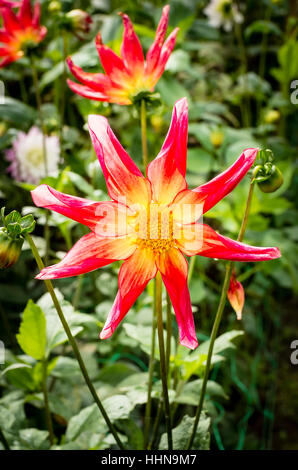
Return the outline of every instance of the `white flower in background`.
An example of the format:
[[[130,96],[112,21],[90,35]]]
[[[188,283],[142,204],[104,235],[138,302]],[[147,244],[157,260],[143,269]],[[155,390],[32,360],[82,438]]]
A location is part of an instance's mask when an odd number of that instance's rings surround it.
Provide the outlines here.
[[[12,148],[6,151],[6,160],[11,163],[7,170],[16,181],[24,181],[28,183],[38,184],[40,180],[46,176],[45,167],[43,147],[43,135],[39,128],[34,126],[29,131],[27,134],[23,132],[19,132],[13,143]],[[60,155],[60,146],[58,137],[54,136],[46,136],[46,151],[48,175],[53,176],[57,175],[58,171],[58,166]]]
[[[243,15],[239,11],[237,6],[233,2],[233,0],[212,0],[209,4],[204,10],[204,12],[208,18],[210,25],[214,27],[218,28],[222,26],[225,31],[231,31],[234,23],[243,23]]]

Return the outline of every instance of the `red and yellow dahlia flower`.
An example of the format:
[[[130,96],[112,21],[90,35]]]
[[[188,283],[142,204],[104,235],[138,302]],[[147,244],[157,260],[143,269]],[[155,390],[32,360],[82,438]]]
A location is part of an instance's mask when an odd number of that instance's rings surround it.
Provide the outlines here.
[[[1,6],[0,11],[3,22],[3,29],[0,29],[0,42],[2,45],[0,48],[0,68],[23,57],[26,50],[26,48],[36,45],[43,40],[47,32],[46,26],[40,26],[40,5],[37,1],[32,9],[30,0],[22,0],[18,12],[14,13],[11,8]]]
[[[96,202],[64,194],[46,185],[41,185],[32,191],[32,199],[37,206],[53,210],[89,227],[92,231],[80,239],[60,263],[43,269],[37,279],[54,279],[82,274],[107,265],[116,260],[125,260],[120,269],[119,278],[119,290],[100,337],[104,339],[110,337],[148,283],[159,271],[171,299],[178,323],[181,344],[193,349],[198,346],[187,281],[188,265],[184,255],[191,256],[197,255],[220,259],[242,261],[258,261],[274,259],[280,256],[279,248],[265,248],[250,246],[230,239],[217,233],[210,227],[199,221],[200,216],[230,193],[251,167],[259,149],[246,149],[232,166],[209,182],[192,190],[188,189],[185,177],[186,170],[188,115],[187,99],[181,99],[175,104],[169,131],[159,154],[148,166],[146,179],[121,145],[103,116],[89,115],[89,128],[92,141],[105,177],[107,188],[111,201]]]
[[[132,103],[134,97],[141,92],[152,92],[163,72],[166,64],[175,44],[178,28],[174,29],[165,42],[165,37],[168,24],[169,10],[168,5],[163,8],[163,12],[157,29],[155,39],[147,53],[145,62],[141,44],[138,37],[135,32],[130,18],[125,14],[121,14],[124,26],[124,31],[120,57],[108,47],[103,44],[99,33],[96,38],[96,45],[98,52],[105,74],[101,73],[89,73],[85,72],[79,67],[74,64],[69,57],[67,61],[70,71],[81,84],[68,80],[69,87],[76,93],[87,98],[100,101],[105,101],[122,105],[127,105]]]

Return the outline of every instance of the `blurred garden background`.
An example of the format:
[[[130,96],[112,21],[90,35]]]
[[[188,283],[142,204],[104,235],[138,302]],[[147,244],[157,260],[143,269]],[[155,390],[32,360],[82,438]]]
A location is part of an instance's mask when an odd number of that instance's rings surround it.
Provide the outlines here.
[[[258,246],[278,246],[283,257],[269,262],[236,264],[236,273],[245,290],[245,302],[241,321],[227,302],[216,346],[204,407],[205,441],[200,441],[200,448],[223,449],[298,449],[298,365],[291,363],[291,343],[298,338],[297,308],[298,270],[297,186],[298,66],[298,6],[295,0],[254,0],[226,2],[222,15],[208,10],[209,0],[171,0],[168,33],[179,26],[176,46],[155,89],[156,98],[148,112],[147,132],[149,160],[158,154],[169,127],[173,105],[179,98],[188,97],[189,121],[187,179],[191,187],[198,186],[231,165],[246,147],[256,147],[272,150],[275,162],[283,176],[283,185],[273,192],[264,192],[256,184],[244,242]],[[39,84],[43,122],[37,109],[31,63],[27,55],[0,69],[4,92],[0,106],[1,206],[6,206],[6,215],[16,208],[22,215],[33,214],[37,222],[32,236],[47,265],[56,264],[88,229],[61,215],[35,207],[29,191],[42,181],[63,192],[98,201],[108,199],[104,178],[91,143],[86,123],[89,114],[104,115],[129,155],[142,167],[142,144],[137,106],[124,106],[82,98],[69,89],[65,79],[72,77],[65,63],[66,56],[71,55],[73,62],[87,72],[102,72],[94,38],[100,30],[103,42],[120,54],[123,26],[118,11],[128,14],[146,52],[152,43],[164,3],[160,1],[119,0],[41,1],[42,10],[41,23],[47,27],[48,33],[36,50],[35,66]],[[93,408],[92,401],[43,282],[34,279],[38,271],[29,247],[25,242],[18,263],[0,272],[0,338],[5,346],[5,364],[0,365],[0,426],[10,447],[16,449],[103,449],[113,447],[113,440]],[[130,448],[141,449],[151,340],[153,285],[152,281],[110,339],[100,341],[99,334],[116,295],[120,261],[89,274],[54,281],[55,288],[95,386],[105,403],[120,434],[125,435]],[[199,344],[192,357],[183,346],[176,347],[177,326],[174,314],[170,368],[176,387],[169,394],[175,409],[173,428],[185,414],[193,416],[202,381],[208,341],[219,299],[225,267],[225,262],[197,256],[189,285]],[[44,412],[42,361],[30,354],[22,341],[20,327],[24,310],[40,309],[47,323],[47,380],[49,406],[56,438],[54,444],[50,444]],[[249,184],[248,175],[230,195],[208,212],[204,220],[230,238],[237,239],[245,207]],[[50,176],[45,177],[40,166],[40,152],[29,150],[41,137],[31,128],[43,126],[48,137]],[[59,17],[74,9],[83,9],[93,19],[88,28],[62,28]],[[160,384],[158,358],[154,370],[152,413],[153,424],[159,409]],[[164,448],[164,425],[161,417],[152,447]],[[32,328],[32,342],[41,327]]]

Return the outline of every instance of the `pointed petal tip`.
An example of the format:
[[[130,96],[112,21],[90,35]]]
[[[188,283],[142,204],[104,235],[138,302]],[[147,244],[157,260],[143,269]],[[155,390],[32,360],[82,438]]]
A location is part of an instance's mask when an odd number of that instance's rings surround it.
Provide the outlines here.
[[[105,327],[100,333],[99,337],[102,341],[103,340],[107,339],[112,336],[113,332],[112,328],[110,327]]]
[[[198,342],[196,338],[188,338],[185,336],[184,338],[180,340],[180,344],[192,350],[196,349],[198,346]]]

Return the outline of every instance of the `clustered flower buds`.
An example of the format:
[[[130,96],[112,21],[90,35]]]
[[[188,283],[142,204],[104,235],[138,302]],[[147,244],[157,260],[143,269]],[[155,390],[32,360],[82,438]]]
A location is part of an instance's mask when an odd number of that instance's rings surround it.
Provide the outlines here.
[[[277,166],[273,163],[274,157],[272,151],[268,149],[262,150],[259,153],[260,164],[256,165],[253,171],[253,180],[257,183],[259,188],[262,192],[269,193],[274,192],[282,186],[283,182],[283,176],[281,172]]]
[[[16,263],[20,255],[25,237],[25,235],[32,232],[35,227],[35,221],[31,213],[23,217],[15,210],[5,216],[5,209],[4,206],[1,210],[1,216],[3,225],[0,229],[0,268],[4,269],[9,267]]]

